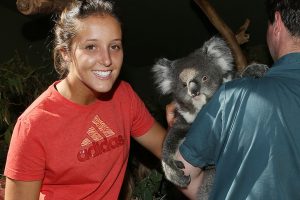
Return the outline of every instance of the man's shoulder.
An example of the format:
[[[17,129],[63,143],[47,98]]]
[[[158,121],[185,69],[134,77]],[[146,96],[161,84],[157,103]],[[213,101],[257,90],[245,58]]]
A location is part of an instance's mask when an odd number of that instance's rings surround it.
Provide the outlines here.
[[[270,81],[272,82],[272,80],[270,78],[266,77],[256,78],[250,77],[247,77],[243,78],[235,79],[231,81],[224,84],[224,89],[227,91],[233,90],[234,91],[249,91],[254,90],[258,88],[265,87],[269,87]]]

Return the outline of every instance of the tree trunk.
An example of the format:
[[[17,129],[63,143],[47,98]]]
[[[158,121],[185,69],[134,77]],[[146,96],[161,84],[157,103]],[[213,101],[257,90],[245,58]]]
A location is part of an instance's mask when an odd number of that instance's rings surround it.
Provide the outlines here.
[[[219,16],[216,11],[210,4],[207,0],[194,0],[197,4],[202,10],[214,26],[224,38],[228,43],[232,51],[235,58],[236,66],[237,70],[240,71],[247,65],[247,61],[242,51],[235,35],[232,31],[226,24]],[[247,28],[249,24],[249,21],[246,21],[244,25],[242,27]]]
[[[31,15],[41,13],[49,13],[62,10],[70,0],[17,0],[16,4],[17,8],[22,14],[27,15]]]

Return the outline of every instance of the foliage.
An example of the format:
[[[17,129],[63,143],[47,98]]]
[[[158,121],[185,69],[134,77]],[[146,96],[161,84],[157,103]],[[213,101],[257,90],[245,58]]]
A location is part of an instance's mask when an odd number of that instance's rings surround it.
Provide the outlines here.
[[[130,199],[133,200],[166,200],[170,199],[175,200],[187,200],[187,198],[170,182],[166,180],[164,176],[162,171],[157,169],[148,169],[148,172],[143,179],[139,180],[137,180],[136,175],[137,177],[139,173],[134,173],[133,176],[134,174],[136,180],[132,195]]]
[[[28,61],[24,58],[16,51],[15,54],[11,59],[4,63],[0,65],[0,133],[0,147],[1,157],[0,164],[3,164],[3,160],[6,156],[6,152],[11,136],[13,128],[18,116],[23,112],[26,108],[49,84],[54,78],[53,68],[48,65],[38,67],[33,65],[28,64]],[[3,168],[0,166],[0,170]]]
[[[119,199],[124,200],[166,200],[170,199],[175,200],[187,200],[183,194],[170,182],[165,179],[161,166],[161,161],[135,141],[132,138],[131,143],[130,154],[125,178],[122,189],[121,194]]]
[[[157,194],[158,190],[159,191],[161,183],[163,176],[162,174],[155,170],[151,170],[150,174],[139,182],[137,184],[134,190],[133,195],[139,199],[146,200],[153,200]]]

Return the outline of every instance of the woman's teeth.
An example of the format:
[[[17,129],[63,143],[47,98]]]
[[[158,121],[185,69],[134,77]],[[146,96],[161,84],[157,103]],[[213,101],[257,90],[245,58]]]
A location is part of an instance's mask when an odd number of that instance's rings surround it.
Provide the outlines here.
[[[103,77],[103,78],[108,77],[111,73],[113,71],[110,70],[108,71],[95,71],[93,72],[96,76]]]

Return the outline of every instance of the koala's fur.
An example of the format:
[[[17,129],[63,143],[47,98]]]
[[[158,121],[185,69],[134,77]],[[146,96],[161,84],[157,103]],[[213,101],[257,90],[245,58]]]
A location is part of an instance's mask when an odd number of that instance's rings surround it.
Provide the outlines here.
[[[209,100],[219,87],[223,83],[237,77],[234,67],[234,59],[228,46],[224,40],[215,36],[204,43],[202,47],[185,57],[171,61],[165,58],[158,60],[152,69],[154,76],[154,80],[161,93],[166,95],[171,94],[176,104],[176,122],[170,129],[163,146],[162,159],[162,165],[166,178],[173,183],[181,187],[186,187],[190,182],[190,176],[185,176],[181,169],[185,167],[181,162],[174,159],[175,153],[182,142],[191,124],[194,120],[197,114],[201,109]],[[205,177],[204,182],[199,190],[199,199],[207,199],[214,179],[215,172],[213,166],[204,170]],[[263,65],[263,73],[266,71],[265,65]],[[256,76],[254,71],[250,76]]]

